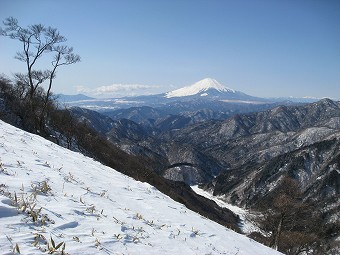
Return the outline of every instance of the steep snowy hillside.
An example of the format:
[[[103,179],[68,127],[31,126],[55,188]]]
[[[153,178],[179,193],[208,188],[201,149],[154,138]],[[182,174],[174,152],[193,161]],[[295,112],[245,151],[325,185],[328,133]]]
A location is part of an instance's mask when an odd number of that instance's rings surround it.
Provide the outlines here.
[[[195,95],[200,94],[200,96],[206,96],[208,95],[207,91],[213,89],[219,92],[222,92],[235,93],[235,90],[228,88],[224,86],[214,79],[208,78],[201,80],[190,86],[185,87],[166,93],[165,97],[167,98],[178,97],[183,97]]]
[[[92,159],[60,147],[42,138],[20,130],[0,121],[0,250],[2,254],[20,253],[25,254],[59,253],[63,250],[70,254],[229,254],[274,255],[279,253],[244,236],[236,233],[191,211],[158,191],[150,185],[136,181],[100,164]]]

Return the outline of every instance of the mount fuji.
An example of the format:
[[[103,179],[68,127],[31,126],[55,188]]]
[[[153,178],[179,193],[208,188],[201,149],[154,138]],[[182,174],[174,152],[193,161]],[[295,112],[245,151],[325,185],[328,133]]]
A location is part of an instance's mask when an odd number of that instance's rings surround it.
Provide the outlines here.
[[[209,92],[216,93],[216,92],[223,93],[235,94],[237,92],[234,90],[226,87],[214,79],[210,78],[206,78],[195,83],[193,85],[184,87],[167,93],[165,95],[166,98],[182,97],[196,95],[205,96],[209,95]]]
[[[186,100],[191,99],[214,100],[225,102],[246,103],[255,103],[255,104],[267,102],[270,100],[251,96],[244,93],[227,87],[223,85],[216,80],[211,78],[206,78],[188,86],[184,87],[165,93],[163,96],[169,100]]]

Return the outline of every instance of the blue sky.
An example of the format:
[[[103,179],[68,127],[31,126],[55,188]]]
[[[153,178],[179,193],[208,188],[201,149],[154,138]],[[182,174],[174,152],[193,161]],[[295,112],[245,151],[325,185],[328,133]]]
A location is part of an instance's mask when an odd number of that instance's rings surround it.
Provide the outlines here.
[[[340,1],[334,0],[195,0],[124,0],[120,1],[110,0],[56,0],[0,0],[0,21],[10,16],[17,18],[22,26],[40,23],[57,28],[68,40],[67,44],[73,47],[83,60],[79,63],[59,69],[53,88],[55,93],[75,94],[81,91],[92,95],[112,97],[125,95],[158,93],[189,85],[204,78],[210,77],[231,88],[256,96],[270,97],[291,96],[300,97],[304,96],[340,98]],[[0,36],[0,72],[9,76],[14,73],[24,71],[24,64],[14,58],[15,52],[21,49],[20,43]]]

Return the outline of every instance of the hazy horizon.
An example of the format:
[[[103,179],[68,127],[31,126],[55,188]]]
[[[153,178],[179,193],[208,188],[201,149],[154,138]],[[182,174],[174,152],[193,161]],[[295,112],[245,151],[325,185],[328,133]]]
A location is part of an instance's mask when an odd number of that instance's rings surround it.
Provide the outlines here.
[[[98,99],[120,98],[132,97],[139,96],[146,96],[151,95],[166,94],[172,90],[157,92],[151,93],[153,92],[146,92],[142,93],[130,94],[127,95],[115,93],[114,97],[109,95],[111,94],[100,93],[100,90],[104,88],[110,88],[110,86],[103,86],[105,87],[94,88],[93,90],[87,89],[84,90],[78,89],[75,93],[71,94],[61,93],[57,93],[59,94],[67,96],[73,96],[82,95],[93,98]],[[268,97],[262,96],[258,96],[256,97],[267,99],[284,98],[288,98],[286,99],[292,98],[299,99],[318,99],[316,100],[327,98],[334,100],[339,100],[340,96],[339,98],[329,97],[316,97],[304,96],[300,97],[290,96]],[[126,85],[122,84],[116,84],[117,87],[123,86],[132,87],[141,87],[145,85],[137,84],[130,84]],[[194,84],[189,84],[186,86],[181,87],[181,88],[189,86]],[[254,96],[255,95],[247,94],[250,96]],[[234,90],[233,88],[227,87],[228,88]],[[173,89],[177,91],[178,88]]]

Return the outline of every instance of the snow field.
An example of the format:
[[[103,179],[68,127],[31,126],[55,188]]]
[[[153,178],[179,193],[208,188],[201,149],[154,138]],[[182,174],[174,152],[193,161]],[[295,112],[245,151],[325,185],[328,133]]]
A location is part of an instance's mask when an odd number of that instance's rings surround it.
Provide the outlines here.
[[[230,254],[270,255],[279,253],[244,236],[236,233],[189,210],[181,204],[174,201],[147,183],[141,183],[78,153],[67,150],[40,137],[23,131],[0,121],[0,254],[10,254],[17,253],[19,249],[21,254],[47,254],[49,247],[52,254],[60,254],[65,243],[65,253],[72,254]]]

